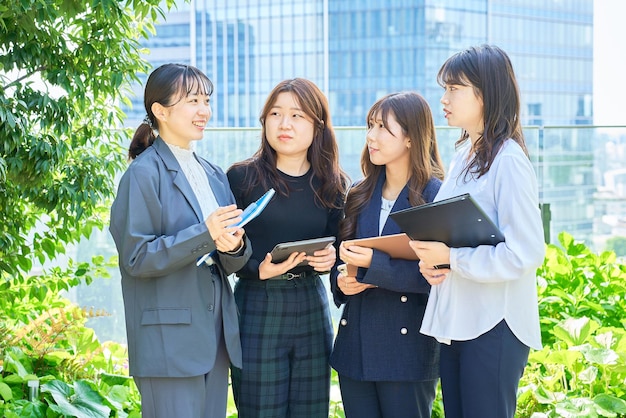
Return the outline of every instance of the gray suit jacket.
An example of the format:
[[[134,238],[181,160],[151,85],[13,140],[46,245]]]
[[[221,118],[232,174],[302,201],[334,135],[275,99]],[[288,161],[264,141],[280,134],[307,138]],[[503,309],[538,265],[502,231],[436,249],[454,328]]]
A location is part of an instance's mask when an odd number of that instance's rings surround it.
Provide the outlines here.
[[[135,159],[121,178],[117,195],[111,209],[110,230],[118,250],[125,310],[129,355],[130,374],[137,377],[185,377],[201,375],[210,371],[214,365],[217,347],[215,322],[221,310],[226,345],[232,364],[241,368],[241,352],[236,305],[227,276],[241,268],[251,255],[251,246],[246,237],[245,249],[236,255],[218,253],[216,267],[196,266],[196,259],[216,248],[204,221],[199,204],[175,157],[160,137],[155,142]],[[235,202],[225,174],[220,168],[198,157],[206,172],[218,205],[224,206]],[[216,279],[221,286],[214,287],[211,279]],[[214,288],[221,289],[221,295],[215,295]]]

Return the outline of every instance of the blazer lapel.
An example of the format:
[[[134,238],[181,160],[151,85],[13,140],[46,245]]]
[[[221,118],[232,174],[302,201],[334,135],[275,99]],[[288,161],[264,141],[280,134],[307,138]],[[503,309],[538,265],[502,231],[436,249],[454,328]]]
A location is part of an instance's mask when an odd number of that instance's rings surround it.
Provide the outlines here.
[[[178,162],[166,143],[159,137],[158,137],[153,144],[157,152],[163,161],[166,167],[171,173],[174,186],[179,189],[196,215],[199,221],[203,221],[202,211],[199,203],[188,181],[182,172],[182,170]]]
[[[395,202],[390,212],[391,213],[400,210],[405,209],[411,206],[409,201],[408,186],[409,185],[405,185]],[[396,234],[402,232],[400,228],[395,221],[390,218],[388,218],[386,223],[383,229],[383,235],[387,235]]]
[[[357,238],[379,236],[379,229],[381,207],[382,191],[383,186],[386,179],[386,176],[383,170],[379,176],[378,180],[371,198],[362,215],[363,222],[359,222],[359,229],[357,232]],[[396,211],[410,207],[408,196],[408,186],[405,185],[395,202],[391,212]],[[401,232],[399,226],[392,220],[389,217],[383,228],[382,235],[396,234]]]
[[[223,182],[221,181],[214,168],[203,159],[196,156],[197,161],[199,162],[204,169],[207,175],[210,186],[217,202],[219,206],[225,206],[231,203],[229,196],[224,192],[230,189],[228,185],[225,186]]]
[[[369,202],[361,216],[363,221],[358,223],[358,230],[356,236],[357,238],[379,236],[379,225],[381,205],[382,189],[385,179],[384,170],[379,177],[371,198]]]

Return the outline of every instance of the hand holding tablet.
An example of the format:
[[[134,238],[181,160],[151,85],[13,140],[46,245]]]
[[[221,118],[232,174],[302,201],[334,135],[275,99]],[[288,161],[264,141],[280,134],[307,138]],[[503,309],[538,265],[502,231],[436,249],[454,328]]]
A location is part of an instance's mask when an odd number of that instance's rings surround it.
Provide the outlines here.
[[[335,242],[335,237],[324,237],[319,238],[281,243],[277,244],[271,251],[272,259],[272,263],[278,263],[285,260],[294,252],[304,252],[307,256],[312,255],[317,251],[326,248]],[[297,265],[299,266],[308,265],[306,260]]]

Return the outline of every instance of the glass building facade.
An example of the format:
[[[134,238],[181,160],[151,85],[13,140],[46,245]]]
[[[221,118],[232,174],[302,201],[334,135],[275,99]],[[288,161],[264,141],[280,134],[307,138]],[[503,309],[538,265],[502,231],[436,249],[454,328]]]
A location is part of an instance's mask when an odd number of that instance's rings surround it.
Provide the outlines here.
[[[258,114],[267,95],[276,83],[286,78],[303,77],[314,81],[329,97],[334,126],[363,126],[366,111],[381,95],[401,90],[415,90],[423,94],[433,108],[437,125],[446,125],[438,106],[442,91],[436,82],[436,74],[442,63],[452,54],[469,46],[487,43],[499,45],[511,56],[520,84],[523,103],[523,125],[567,125],[592,124],[593,1],[587,0],[240,0],[191,0],[190,4],[180,1],[157,28],[157,35],[143,43],[150,52],[147,58],[155,67],[168,61],[192,64],[206,72],[215,84],[212,127],[258,127]],[[137,86],[133,109],[127,110],[129,126],[135,126],[143,117],[141,86]]]
[[[436,119],[438,141],[444,163],[449,161],[460,130],[446,126],[439,102],[442,90],[435,81],[440,66],[450,55],[469,46],[490,43],[501,46],[512,58],[522,94],[524,133],[539,182],[540,203],[550,208],[547,240],[557,244],[557,235],[564,230],[600,251],[611,237],[626,236],[626,126],[607,128],[587,126],[592,124],[593,0],[192,0],[188,3],[181,0],[157,28],[157,35],[142,43],[150,52],[146,57],[155,67],[168,61],[197,65],[214,81],[216,89],[212,98],[213,116],[203,141],[197,143],[197,152],[224,168],[253,154],[259,143],[258,115],[266,97],[275,84],[286,78],[303,77],[314,81],[328,95],[340,150],[340,163],[355,181],[360,177],[359,160],[365,137],[365,114],[371,104],[382,95],[399,90],[415,90],[427,97]],[[112,317],[89,320],[101,340],[125,341],[119,273],[112,270],[113,279],[77,289],[74,296],[84,305],[105,308]],[[111,256],[116,252],[108,232],[103,231],[79,248],[79,259],[89,260],[92,254]],[[141,85],[136,85],[132,109],[127,109],[127,126],[136,127],[144,117]]]

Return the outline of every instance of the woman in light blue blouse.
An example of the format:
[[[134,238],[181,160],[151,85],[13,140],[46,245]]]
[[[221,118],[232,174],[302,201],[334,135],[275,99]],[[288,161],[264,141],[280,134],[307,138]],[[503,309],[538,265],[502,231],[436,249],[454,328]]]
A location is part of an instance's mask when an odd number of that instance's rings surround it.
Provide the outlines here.
[[[496,46],[484,45],[467,49],[452,56],[443,65],[438,74],[438,82],[446,90],[441,100],[448,125],[462,128],[461,138],[456,142],[457,151],[435,201],[467,193],[473,197],[504,234],[506,240],[495,246],[484,245],[473,248],[451,248],[440,242],[411,241],[411,245],[420,259],[420,270],[432,287],[420,332],[435,337],[441,344],[440,370],[445,413],[448,418],[501,418],[514,416],[516,407],[516,391],[527,361],[530,347],[540,349],[541,343],[536,286],[536,270],[543,260],[545,249],[539,208],[536,176],[529,160],[520,123],[520,96],[512,65],[506,53]],[[434,268],[448,263],[449,269]]]

